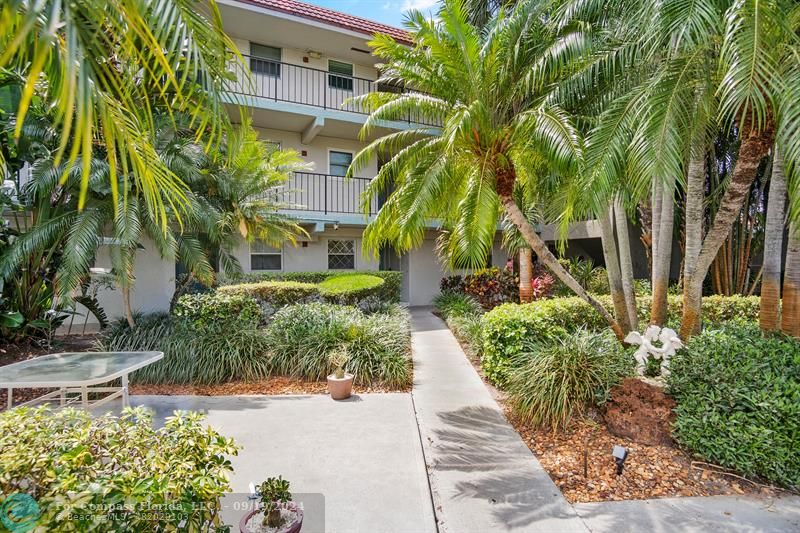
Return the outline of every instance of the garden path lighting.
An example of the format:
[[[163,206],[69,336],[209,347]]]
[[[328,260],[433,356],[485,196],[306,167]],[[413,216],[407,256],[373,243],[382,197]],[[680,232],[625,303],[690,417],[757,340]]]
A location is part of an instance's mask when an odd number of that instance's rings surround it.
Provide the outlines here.
[[[625,461],[628,455],[628,451],[624,446],[615,445],[612,451],[612,455],[614,458],[616,465],[616,475],[622,475]]]

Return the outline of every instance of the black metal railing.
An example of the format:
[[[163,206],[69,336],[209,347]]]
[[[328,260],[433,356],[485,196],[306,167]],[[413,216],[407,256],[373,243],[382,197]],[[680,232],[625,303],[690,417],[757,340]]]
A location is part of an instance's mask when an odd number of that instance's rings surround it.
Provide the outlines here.
[[[279,201],[285,204],[288,210],[317,212],[328,214],[363,214],[361,207],[361,199],[371,180],[367,178],[355,178],[346,179],[341,176],[304,172],[295,172],[281,191],[277,191],[280,197]],[[378,199],[372,199],[369,214],[375,214],[378,209]]]
[[[303,66],[244,55],[244,65],[237,62],[233,70],[237,81],[231,84],[231,89],[234,93],[279,101],[297,103],[327,109],[341,110],[365,115],[369,113],[361,106],[348,100],[355,96],[360,96],[378,90],[378,83],[372,80],[339,74]],[[436,126],[438,125],[413,114],[403,118],[405,122]],[[249,72],[244,71],[249,66]]]

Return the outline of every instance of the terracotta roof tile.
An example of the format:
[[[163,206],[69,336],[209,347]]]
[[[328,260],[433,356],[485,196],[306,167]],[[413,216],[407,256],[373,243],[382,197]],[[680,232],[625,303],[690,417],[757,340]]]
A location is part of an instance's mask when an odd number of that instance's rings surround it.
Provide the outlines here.
[[[276,11],[328,24],[371,36],[377,33],[387,34],[399,42],[411,44],[410,35],[404,30],[363,18],[295,0],[237,0],[243,3],[247,3],[260,6],[270,10]]]

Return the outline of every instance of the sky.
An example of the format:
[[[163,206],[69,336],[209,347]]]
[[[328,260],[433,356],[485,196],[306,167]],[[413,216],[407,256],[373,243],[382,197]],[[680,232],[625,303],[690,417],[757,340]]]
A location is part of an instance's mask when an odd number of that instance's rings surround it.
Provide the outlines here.
[[[314,4],[379,22],[402,28],[403,13],[411,9],[417,9],[429,14],[436,6],[437,0],[302,0],[308,3]]]

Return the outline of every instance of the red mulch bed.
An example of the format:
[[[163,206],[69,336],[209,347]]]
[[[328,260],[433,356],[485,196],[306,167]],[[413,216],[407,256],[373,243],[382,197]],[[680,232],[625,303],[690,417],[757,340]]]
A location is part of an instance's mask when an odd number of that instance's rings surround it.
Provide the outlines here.
[[[302,394],[327,394],[327,382],[318,381],[303,381],[298,379],[277,376],[251,382],[240,381],[213,385],[174,385],[170,384],[162,385],[131,384],[131,394],[138,395],[190,395],[213,396],[242,395],[279,395]],[[410,387],[398,390],[379,387],[367,387],[354,385],[353,394],[395,392],[408,392]]]

